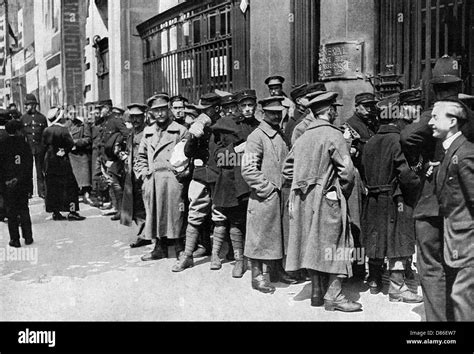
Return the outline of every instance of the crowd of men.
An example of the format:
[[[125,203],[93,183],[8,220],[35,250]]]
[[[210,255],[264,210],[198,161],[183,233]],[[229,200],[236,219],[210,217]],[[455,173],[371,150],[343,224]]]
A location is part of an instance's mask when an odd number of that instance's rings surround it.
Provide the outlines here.
[[[195,106],[179,95],[171,97],[166,93],[157,93],[144,104],[130,104],[125,111],[114,106],[110,100],[86,104],[90,115],[84,115],[74,109],[53,107],[46,117],[36,110],[36,97],[26,96],[26,114],[9,118],[0,139],[0,189],[4,202],[3,218],[7,217],[12,247],[21,247],[19,227],[26,244],[34,242],[27,203],[33,192],[32,177],[33,161],[36,168],[38,192],[53,220],[81,221],[85,218],[79,214],[79,201],[103,209],[105,214],[129,227],[134,221],[138,227],[138,237],[130,246],[134,248],[154,244],[152,252],[142,257],[143,262],[168,258],[169,246],[174,246],[177,260],[171,272],[181,272],[193,266],[195,257],[210,256],[210,270],[221,270],[223,258],[235,261],[231,277],[241,278],[250,264],[252,288],[264,293],[275,293],[275,282],[293,284],[312,281],[311,306],[323,306],[328,311],[361,312],[362,304],[345,298],[342,288],[345,279],[356,277],[366,282],[372,294],[382,292],[382,276],[385,268],[389,275],[388,300],[397,303],[424,303],[427,321],[473,320],[474,254],[474,161],[472,96],[460,94],[461,81],[450,68],[450,58],[443,57],[436,64],[431,85],[435,95],[435,104],[421,111],[422,93],[420,89],[410,89],[379,100],[371,91],[355,95],[355,113],[341,126],[336,125],[339,104],[337,92],[328,91],[323,82],[307,83],[294,88],[288,98],[282,89],[285,78],[275,75],[266,79],[270,96],[258,101],[255,90],[247,89],[234,93],[220,91],[204,94]],[[424,296],[410,290],[406,281],[413,278],[412,263],[417,243],[417,270]],[[363,260],[354,262],[354,249],[363,249]],[[225,241],[230,245],[228,255],[221,254]]]

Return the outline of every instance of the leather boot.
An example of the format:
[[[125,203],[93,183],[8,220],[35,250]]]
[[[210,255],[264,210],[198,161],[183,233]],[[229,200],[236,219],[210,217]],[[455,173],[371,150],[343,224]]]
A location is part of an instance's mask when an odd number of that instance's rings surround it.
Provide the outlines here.
[[[165,258],[167,258],[166,257],[163,251],[161,241],[158,239],[156,239],[155,245],[153,251],[149,254],[141,257],[141,260],[144,261],[148,261],[159,260]]]
[[[252,288],[261,292],[266,293],[273,293],[276,289],[269,283],[264,274],[262,268],[263,265],[261,261],[252,259],[251,261],[252,283]]]
[[[380,264],[370,263],[369,261],[369,276],[367,282],[371,294],[378,294],[382,289],[383,284],[382,283],[382,267]]]
[[[270,275],[270,281],[273,283],[279,282],[287,284],[294,284],[299,283],[297,279],[291,277],[283,268],[282,264],[282,260],[276,260],[271,262]]]
[[[311,272],[310,270],[311,278],[311,306],[316,307],[323,306],[324,304],[324,295],[322,285],[321,273],[317,271],[312,270]]]
[[[342,280],[334,274],[329,274],[329,284],[328,289],[324,298],[324,306],[326,311],[332,311],[353,312],[362,310],[362,305],[360,303],[348,300],[342,293]]]
[[[412,292],[408,288],[405,282],[405,270],[390,271],[390,273],[389,301],[392,302],[418,303],[423,302],[423,297]]]
[[[177,262],[172,268],[172,272],[181,272],[188,268],[190,268],[194,266],[193,256],[186,253],[187,252],[182,252]]]

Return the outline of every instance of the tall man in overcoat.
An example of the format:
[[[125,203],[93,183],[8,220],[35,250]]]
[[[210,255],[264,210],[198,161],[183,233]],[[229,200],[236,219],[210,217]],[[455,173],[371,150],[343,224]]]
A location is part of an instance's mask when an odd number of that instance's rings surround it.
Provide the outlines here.
[[[45,180],[43,172],[44,170],[45,147],[42,143],[42,138],[43,132],[47,127],[48,125],[46,117],[37,110],[38,103],[36,97],[32,94],[28,94],[25,99],[26,113],[21,116],[20,121],[23,126],[23,131],[27,141],[30,146],[34,159],[37,181],[37,190],[39,197],[44,198],[45,196]]]
[[[260,101],[264,113],[264,119],[259,126],[248,136],[242,161],[242,176],[251,189],[247,212],[246,226],[247,230],[244,254],[251,262],[251,285],[255,290],[265,293],[273,293],[275,288],[268,279],[268,272],[276,261],[282,260],[284,256],[284,240],[282,219],[281,196],[282,181],[280,172],[289,150],[283,132],[280,127],[281,118],[285,108],[282,104],[283,97],[273,96]]]
[[[445,154],[437,173],[435,190],[440,207],[440,214],[443,220],[444,259],[447,265],[447,271],[449,275],[447,285],[447,294],[452,300],[452,310],[455,321],[474,321],[474,181],[474,144],[466,139],[461,130],[463,126],[474,119],[474,113],[458,100],[443,100],[435,103],[432,113],[432,117],[428,124],[433,129],[433,136],[441,141]]]
[[[354,184],[354,168],[346,142],[341,131],[333,125],[337,115],[337,92],[323,92],[311,100],[308,105],[317,119],[309,126],[307,131],[296,141],[283,167],[283,178],[291,183],[290,206],[290,227],[286,271],[295,271],[307,268],[311,274],[312,289],[311,306],[324,306],[327,311],[337,310],[347,312],[359,311],[362,307],[359,303],[348,300],[342,293],[342,279],[352,276],[351,264],[353,245],[353,240],[350,231],[347,202]]]
[[[143,193],[146,212],[145,231],[144,239],[155,240],[154,250],[148,255],[142,257],[143,261],[157,260],[168,257],[167,239],[173,240],[177,259],[183,251],[183,238],[182,232],[184,224],[185,209],[183,195],[183,184],[178,181],[173,171],[169,160],[175,146],[188,137],[187,129],[173,120],[169,104],[169,96],[162,94],[153,96],[148,102],[149,112],[155,117],[156,123],[145,128],[138,152],[138,157],[133,169],[143,182]]]

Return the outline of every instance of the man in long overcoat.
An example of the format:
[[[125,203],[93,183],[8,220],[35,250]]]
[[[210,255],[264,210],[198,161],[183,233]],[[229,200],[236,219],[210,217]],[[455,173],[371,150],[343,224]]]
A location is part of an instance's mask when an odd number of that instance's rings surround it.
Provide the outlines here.
[[[408,258],[415,253],[415,229],[413,217],[413,207],[420,182],[419,178],[410,167],[401,149],[400,140],[400,129],[397,124],[400,117],[386,113],[380,121],[381,125],[376,135],[366,143],[362,157],[362,165],[365,172],[365,182],[368,193],[363,210],[362,227],[362,244],[365,248],[365,253],[369,260],[369,276],[368,283],[371,293],[376,294],[382,289],[382,268],[385,257],[388,258],[390,277],[389,300],[395,302],[417,303],[422,301],[422,297],[410,291],[405,283],[405,270]]]
[[[132,129],[128,138],[126,151],[120,156],[125,162],[125,176],[124,191],[122,203],[121,218],[120,223],[126,226],[130,226],[134,220],[138,227],[137,240],[130,245],[131,249],[151,244],[151,241],[144,239],[142,234],[145,226],[146,215],[145,208],[143,201],[142,188],[143,183],[139,176],[133,169],[134,165],[138,158],[138,150],[142,139],[145,126],[145,112],[149,106],[137,103],[128,105],[129,115],[132,125]]]
[[[341,131],[333,125],[337,115],[336,92],[322,92],[311,100],[308,105],[317,119],[309,126],[307,131],[297,140],[284,165],[283,178],[291,182],[290,207],[290,229],[286,270],[293,271],[308,269],[311,274],[312,289],[311,306],[325,305],[325,309],[329,311],[339,310],[346,312],[358,311],[362,307],[359,303],[348,300],[342,293],[342,279],[352,276],[351,263],[353,242],[348,219],[347,200],[353,188],[354,182],[354,168],[346,142]]]
[[[139,175],[143,182],[143,193],[146,212],[145,231],[144,238],[148,240],[155,239],[155,246],[151,254],[142,257],[143,261],[157,260],[167,257],[167,239],[174,240],[176,254],[178,258],[183,249],[182,240],[182,233],[185,211],[183,196],[183,186],[177,179],[169,162],[174,146],[188,137],[187,129],[181,125],[173,121],[169,105],[169,98],[166,94],[156,95],[148,101],[149,111],[156,119],[156,123],[145,128],[138,152],[138,157],[134,167],[135,173]]]
[[[46,198],[46,211],[53,214],[53,220],[60,221],[66,219],[60,212],[69,212],[67,220],[72,221],[81,221],[86,218],[79,215],[78,185],[71,166],[69,155],[74,146],[74,141],[68,130],[65,126],[66,121],[65,112],[62,108],[57,107],[53,107],[48,114],[48,118],[51,123],[49,127],[44,130],[42,139],[46,150],[45,162]]]
[[[279,125],[285,108],[282,104],[283,97],[275,96],[259,101],[265,113],[263,122],[248,136],[242,161],[242,176],[251,189],[248,206],[246,223],[247,229],[244,255],[251,260],[251,280],[252,288],[265,293],[273,293],[276,289],[268,280],[268,270],[272,268],[274,261],[280,261],[284,256],[284,245],[281,200],[281,169],[288,152],[288,146],[285,141],[285,137]]]

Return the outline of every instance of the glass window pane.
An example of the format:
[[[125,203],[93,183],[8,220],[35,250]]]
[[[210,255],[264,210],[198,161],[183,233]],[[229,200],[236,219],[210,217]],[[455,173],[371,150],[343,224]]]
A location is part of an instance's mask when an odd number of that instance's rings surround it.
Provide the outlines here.
[[[198,19],[193,21],[193,43],[196,44],[201,42],[201,37],[200,20]]]
[[[213,16],[209,16],[208,23],[209,21],[209,39],[212,39],[216,37],[216,17],[214,14]]]
[[[177,50],[177,28],[178,27],[174,26],[169,29],[170,42],[170,46],[169,50],[172,51]]]

